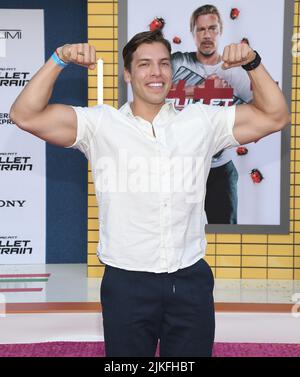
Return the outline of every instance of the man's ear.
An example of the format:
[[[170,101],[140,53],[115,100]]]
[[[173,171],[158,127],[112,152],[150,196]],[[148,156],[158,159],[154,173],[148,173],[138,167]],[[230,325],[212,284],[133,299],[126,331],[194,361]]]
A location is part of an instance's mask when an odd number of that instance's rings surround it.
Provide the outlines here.
[[[129,84],[131,81],[131,76],[130,72],[126,69],[124,71],[124,79],[127,84]]]

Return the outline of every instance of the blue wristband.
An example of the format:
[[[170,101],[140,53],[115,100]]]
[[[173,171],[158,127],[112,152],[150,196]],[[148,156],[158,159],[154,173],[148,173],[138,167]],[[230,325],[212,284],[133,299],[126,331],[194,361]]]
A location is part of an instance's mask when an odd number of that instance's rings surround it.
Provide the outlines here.
[[[52,56],[51,57],[57,65],[62,66],[60,67],[64,68],[69,65],[67,64],[69,63],[65,63],[63,60],[62,61],[59,57],[56,51],[52,54]]]

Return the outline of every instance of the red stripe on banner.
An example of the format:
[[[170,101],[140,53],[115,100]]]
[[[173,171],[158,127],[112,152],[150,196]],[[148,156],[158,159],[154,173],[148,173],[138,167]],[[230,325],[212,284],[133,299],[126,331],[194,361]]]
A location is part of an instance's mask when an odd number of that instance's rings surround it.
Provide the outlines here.
[[[16,288],[12,289],[0,289],[0,293],[8,293],[25,292],[40,292],[44,289],[42,288]]]
[[[51,274],[49,273],[45,274],[0,274],[0,278],[14,278],[37,277],[50,277]]]

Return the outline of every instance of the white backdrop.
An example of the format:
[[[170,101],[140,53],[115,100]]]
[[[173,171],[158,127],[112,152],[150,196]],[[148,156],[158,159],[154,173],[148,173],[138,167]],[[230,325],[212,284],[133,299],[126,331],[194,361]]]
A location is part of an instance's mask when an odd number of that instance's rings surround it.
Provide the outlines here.
[[[249,152],[248,156],[238,157],[234,150],[232,154],[234,163],[239,173],[238,192],[238,224],[255,225],[280,225],[280,190],[281,168],[281,134],[277,133],[267,137],[255,144],[248,145]],[[259,52],[263,59],[264,64],[274,79],[282,86],[282,67],[284,24],[284,0],[271,1],[267,0],[238,0],[234,1],[212,0],[207,3],[217,6],[223,18],[224,30],[221,38],[220,51],[229,43],[237,43],[244,37],[248,38],[252,47]],[[166,38],[172,41],[175,35],[183,39],[180,45],[172,44],[173,51],[195,51],[195,45],[189,29],[190,16],[194,10],[205,3],[194,0],[183,2],[171,0],[128,0],[128,39],[138,32],[149,30],[149,24],[156,17],[165,18],[166,24],[163,31]],[[264,179],[261,184],[253,184],[249,174],[253,168],[257,168],[262,172]],[[230,19],[230,12],[233,7],[237,7],[241,12],[239,18],[234,21]],[[130,92],[127,98],[131,99]]]
[[[11,105],[26,83],[44,62],[44,19],[42,10],[30,10],[0,9],[0,264],[26,264],[45,263],[45,202],[46,198],[45,191],[45,143],[38,139],[20,130],[9,120],[8,116]]]

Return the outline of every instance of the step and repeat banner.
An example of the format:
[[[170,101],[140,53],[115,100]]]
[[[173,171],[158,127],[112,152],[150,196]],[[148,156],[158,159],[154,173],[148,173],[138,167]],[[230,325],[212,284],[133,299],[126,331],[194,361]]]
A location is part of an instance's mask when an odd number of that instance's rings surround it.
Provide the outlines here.
[[[45,143],[29,134],[18,129],[9,118],[10,107],[20,92],[35,73],[44,64],[44,15],[42,10],[30,10],[0,9],[0,264],[32,264],[45,263],[46,206]]]

